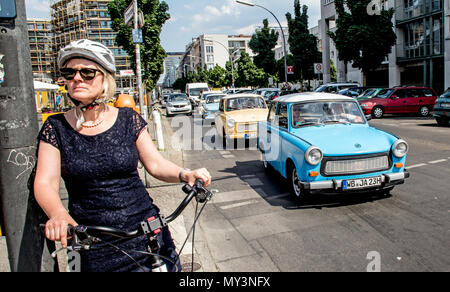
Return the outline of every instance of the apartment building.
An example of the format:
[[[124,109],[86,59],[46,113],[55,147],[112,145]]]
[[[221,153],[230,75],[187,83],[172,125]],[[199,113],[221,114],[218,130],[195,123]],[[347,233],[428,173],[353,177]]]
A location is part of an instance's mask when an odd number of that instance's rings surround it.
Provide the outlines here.
[[[283,58],[284,58],[283,33],[284,33],[284,35],[286,50],[287,55],[291,54],[290,49],[289,42],[288,44],[289,35],[289,31],[288,27],[279,27],[281,26],[273,27],[272,26],[268,29],[273,30],[278,33],[278,36],[277,43],[274,49],[273,49],[275,54],[275,58],[277,61]],[[263,27],[264,26],[257,26],[256,28],[256,32],[261,31]]]
[[[450,70],[449,56],[450,52],[450,24],[449,20],[450,16],[450,2],[442,0],[395,0],[395,17],[397,37],[397,44],[395,49],[396,61],[397,65],[393,70],[392,77],[396,80],[398,84],[407,85],[421,85],[433,87],[439,92],[450,86],[450,74],[444,74]]]
[[[371,86],[379,86],[390,87],[404,85],[429,86],[441,92],[450,86],[450,1],[444,0],[389,0],[382,1],[386,8],[395,8],[395,13],[393,21],[397,38],[397,42],[388,58],[375,70],[366,76],[366,85]],[[324,82],[330,82],[330,62],[331,54],[338,54],[333,45],[332,41],[326,33],[334,27],[337,17],[333,0],[321,0],[321,19],[319,23],[322,39],[322,57],[324,72]],[[346,66],[342,61],[336,60],[338,82],[351,81],[363,82],[363,76],[360,70],[353,68],[350,63]]]
[[[178,73],[179,77],[184,76],[189,72],[197,71],[200,68],[208,70],[213,68],[218,65],[225,69],[226,62],[232,59],[235,60],[239,57],[239,51],[248,53],[252,57],[255,55],[248,45],[248,44],[252,36],[242,35],[212,34],[205,34],[193,39],[191,43],[186,46],[186,49],[178,69]]]
[[[53,44],[54,35],[51,24],[49,20],[31,19],[27,21],[32,69],[33,73],[33,79],[44,82],[52,83],[55,75],[55,60]]]

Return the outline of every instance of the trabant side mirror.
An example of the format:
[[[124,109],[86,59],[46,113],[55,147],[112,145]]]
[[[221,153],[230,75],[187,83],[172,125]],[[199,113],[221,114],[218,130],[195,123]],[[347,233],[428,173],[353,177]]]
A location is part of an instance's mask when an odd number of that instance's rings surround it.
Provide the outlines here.
[[[369,113],[369,115],[365,115],[366,120],[368,121],[372,119],[372,117]]]

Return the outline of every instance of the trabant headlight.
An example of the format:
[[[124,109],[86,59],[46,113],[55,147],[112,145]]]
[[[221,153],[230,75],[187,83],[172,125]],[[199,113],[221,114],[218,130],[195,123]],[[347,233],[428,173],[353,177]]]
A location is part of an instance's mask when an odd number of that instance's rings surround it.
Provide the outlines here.
[[[393,155],[398,158],[400,158],[406,155],[408,151],[408,145],[405,140],[400,139],[396,141],[395,141],[392,147]]]
[[[305,159],[308,163],[312,165],[316,165],[320,163],[323,157],[323,154],[319,147],[314,146],[310,146],[305,153]]]
[[[228,119],[227,121],[227,125],[229,128],[233,128],[235,125],[235,120],[231,119]]]

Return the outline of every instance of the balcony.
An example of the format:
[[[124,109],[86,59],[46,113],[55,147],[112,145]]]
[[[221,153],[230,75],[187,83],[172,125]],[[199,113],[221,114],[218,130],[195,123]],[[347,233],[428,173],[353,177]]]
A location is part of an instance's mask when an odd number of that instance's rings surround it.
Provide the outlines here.
[[[443,0],[396,0],[395,15],[397,24],[416,19],[426,16],[431,15],[438,13],[442,13],[443,9]]]

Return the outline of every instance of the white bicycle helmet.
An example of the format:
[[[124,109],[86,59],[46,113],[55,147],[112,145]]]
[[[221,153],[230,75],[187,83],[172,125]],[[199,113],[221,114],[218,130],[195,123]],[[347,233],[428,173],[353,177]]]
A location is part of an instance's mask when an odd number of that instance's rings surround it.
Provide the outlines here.
[[[58,52],[58,67],[62,68],[66,62],[73,58],[79,57],[88,59],[95,62],[103,67],[107,71],[113,75],[114,75],[116,70],[115,63],[115,59],[112,51],[102,44],[98,42],[93,41],[86,39],[79,40],[73,41],[70,44],[63,48]]]

